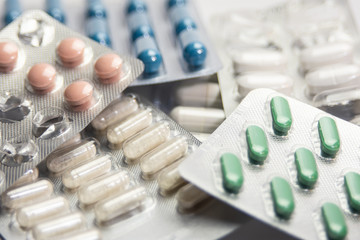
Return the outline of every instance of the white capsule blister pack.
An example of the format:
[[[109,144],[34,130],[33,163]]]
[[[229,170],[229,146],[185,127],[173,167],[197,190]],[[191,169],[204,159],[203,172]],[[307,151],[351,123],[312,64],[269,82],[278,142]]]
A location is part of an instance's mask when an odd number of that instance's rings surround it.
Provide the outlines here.
[[[1,118],[0,124],[1,140],[0,153],[1,163],[0,168],[5,174],[6,178],[0,188],[1,192],[9,186],[27,170],[34,167],[57,147],[77,134],[102,110],[126,88],[143,70],[143,65],[140,61],[133,58],[115,54],[109,49],[67,28],[40,10],[26,12],[0,32],[1,58],[0,108]],[[110,66],[106,65],[106,61],[116,63]]]
[[[358,194],[360,190],[359,179],[359,127],[306,104],[269,89],[259,89],[251,92],[238,107],[208,139],[180,165],[180,174],[187,180],[215,197],[248,214],[272,226],[301,239],[357,239],[360,233],[358,226],[359,222],[359,201]]]

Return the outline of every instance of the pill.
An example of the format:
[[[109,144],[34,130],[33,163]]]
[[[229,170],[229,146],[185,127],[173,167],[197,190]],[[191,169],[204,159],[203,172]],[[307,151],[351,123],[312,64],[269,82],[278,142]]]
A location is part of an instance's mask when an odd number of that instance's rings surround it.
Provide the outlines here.
[[[96,62],[94,68],[95,71],[97,76],[101,83],[105,84],[109,84],[117,82],[121,79],[122,67],[123,61],[121,57],[116,54],[108,54],[101,56]]]
[[[192,29],[196,29],[197,27],[186,6],[187,5],[183,5],[181,6],[177,6],[170,9],[169,14],[172,23],[173,23],[175,30],[176,34],[178,35],[183,31]]]
[[[39,181],[26,185],[7,191],[2,194],[2,205],[8,208],[15,209],[26,206],[33,203],[48,199],[50,198],[53,192],[53,187],[52,183],[47,180],[39,180]]]
[[[107,19],[103,18],[91,17],[86,20],[86,35],[93,40],[104,46],[111,47],[112,45],[109,28],[108,27]]]
[[[73,213],[68,215],[44,222],[37,225],[32,229],[32,234],[35,239],[40,240],[59,238],[72,233],[82,230],[86,228],[86,221],[84,217],[81,213]]]
[[[95,130],[100,131],[104,131],[109,126],[114,123],[122,120],[131,114],[138,110],[139,106],[137,100],[133,97],[126,96],[114,101],[108,106],[97,116],[95,118],[91,123],[91,124]]]
[[[246,137],[248,148],[248,153],[249,159],[251,163],[256,164],[262,165],[266,159],[268,155],[269,150],[268,149],[268,143],[265,132],[264,133],[263,129],[255,125],[250,125],[246,130]]]
[[[225,119],[225,114],[222,109],[210,108],[193,107],[177,106],[170,112],[170,116],[184,128],[189,131],[193,131],[207,133],[212,133]]]
[[[78,190],[77,195],[80,202],[87,205],[92,204],[121,192],[128,188],[130,181],[128,174],[124,171],[118,171],[120,172],[113,173],[109,175],[101,177],[100,179],[96,179],[84,186],[83,186]]]
[[[45,94],[52,91],[55,88],[56,84],[56,70],[52,65],[45,63],[40,63],[33,66],[32,66],[27,75],[27,79],[29,83],[36,93]]]
[[[198,188],[194,185],[190,184],[188,184],[184,186],[177,192],[176,198],[178,205],[178,210],[181,212],[185,212],[190,211],[194,209],[206,200],[210,198],[210,196],[203,191]]]
[[[295,158],[295,164],[297,172],[297,179],[300,185],[306,188],[313,188],[313,187],[317,181],[318,177],[318,172],[316,162],[314,156],[312,152],[306,148],[298,148],[295,152],[294,156]]]
[[[0,42],[0,72],[5,72],[3,73],[11,72],[15,67],[17,62],[19,49],[18,49],[17,45],[11,42]]]
[[[67,237],[63,237],[62,240],[85,240],[83,239],[90,240],[100,240],[102,239],[101,235],[99,231],[95,229],[91,229],[78,233],[74,233],[70,235],[72,236]]]
[[[129,14],[135,12],[146,12],[147,10],[147,6],[144,1],[140,0],[130,0],[127,7],[127,14]]]
[[[128,13],[127,19],[130,31],[131,31],[131,37],[132,41],[134,41],[139,38],[145,36],[154,37],[154,33],[148,17],[148,15],[146,11],[135,11],[129,14]]]
[[[51,16],[58,21],[62,23],[65,23],[66,20],[65,15],[64,9],[62,8],[61,1],[59,0],[47,0],[47,13]]]
[[[74,112],[75,111],[84,111],[90,108],[93,104],[93,97],[94,89],[93,85],[88,82],[83,80],[79,80],[72,83],[67,86],[64,92],[64,96],[65,100]]]
[[[347,225],[344,216],[339,208],[336,204],[329,202],[327,202],[322,205],[321,210],[323,220],[325,227],[326,233],[329,238],[333,240],[340,240],[345,238],[347,234]]]
[[[96,154],[97,150],[94,141],[89,141],[87,140],[75,145],[67,147],[60,151],[58,151],[54,154],[47,158],[47,168],[51,171],[55,173],[59,173],[69,168],[93,158]]]
[[[162,57],[160,51],[159,51],[155,40],[153,37],[145,35],[136,39],[134,43],[134,46],[137,58],[141,60],[144,64],[144,73],[147,74],[154,74],[159,71],[159,69],[162,63]]]
[[[70,210],[69,203],[65,198],[61,197],[58,197],[44,201],[25,207],[18,209],[16,213],[16,218],[20,226],[26,228],[31,228],[38,224],[59,216],[67,214]]]
[[[84,59],[84,53],[86,45],[84,41],[78,38],[67,38],[63,40],[62,40],[58,46],[56,51],[61,61],[62,65],[66,67],[73,68],[78,66],[81,65]]]
[[[261,48],[255,48],[251,49],[238,51],[232,51],[231,56],[233,61],[234,69],[235,73],[240,74],[247,72],[267,71],[271,71],[282,72],[286,70],[287,66],[287,58],[282,52],[274,50]]]
[[[360,80],[360,67],[356,65],[350,64],[336,64],[338,65],[333,65],[322,67],[307,73],[305,78],[308,88],[310,95],[315,95],[321,93],[321,92],[338,88],[353,86],[358,87]]]
[[[353,172],[348,172],[344,177],[344,182],[349,204],[351,208],[352,209],[358,212],[359,210],[360,212],[360,174]]]
[[[118,148],[124,141],[132,136],[150,125],[152,121],[152,114],[150,109],[142,109],[130,115],[119,123],[116,123],[108,127],[107,134],[107,139],[110,143],[110,147],[114,148]]]
[[[104,6],[101,1],[102,0],[88,0],[87,3],[88,3],[87,8],[87,17],[103,18],[107,18],[107,12]]]
[[[269,88],[277,91],[287,95],[291,94],[294,83],[294,81],[291,77],[279,73],[267,72],[252,72],[254,73],[249,73],[236,77],[236,82],[238,87],[238,91],[241,97],[244,97],[251,91],[258,88]]]
[[[190,68],[198,68],[204,65],[207,55],[207,49],[203,42],[201,40],[199,33],[197,29],[191,28],[181,32],[178,37],[181,46],[182,52],[183,57],[186,62]]]
[[[145,155],[140,159],[140,164],[142,175],[144,179],[151,179],[154,175],[167,166],[171,164],[182,157],[187,153],[188,145],[185,136],[177,136],[160,145]]]
[[[96,158],[87,163],[83,164],[72,169],[66,171],[62,176],[62,181],[64,185],[68,188],[72,189],[77,188],[86,183],[90,180],[94,179],[111,171],[112,164],[111,159],[109,155],[103,155]]]
[[[131,188],[122,193],[118,194],[110,199],[107,199],[96,204],[94,210],[97,222],[105,222],[127,213],[140,207],[145,203],[147,196],[145,188],[141,186]]]
[[[336,123],[332,118],[328,117],[323,117],[319,119],[318,124],[318,130],[321,146],[321,152],[323,156],[328,157],[335,157],[340,148],[340,139]]]
[[[24,173],[24,175],[19,178],[11,185],[11,189],[26,184],[33,182],[38,178],[39,174],[38,168],[35,167],[35,168],[29,170]]]
[[[295,204],[293,194],[291,188],[289,184],[284,178],[278,177],[274,177],[271,181],[270,185],[271,187],[271,194],[276,215],[282,218],[286,219],[290,218],[290,217],[293,212],[295,208]]]
[[[19,16],[20,16],[22,12],[21,9],[20,4],[18,0],[6,0],[5,5],[5,7],[6,11],[4,21],[5,19],[5,24],[9,24],[10,23],[14,20]]]
[[[231,193],[237,194],[242,186],[244,179],[242,168],[239,158],[235,155],[231,153],[225,153],[221,155],[220,160],[221,169],[222,175],[223,188],[224,188],[226,192]]]
[[[187,0],[169,0],[168,3],[168,8],[171,8],[175,6],[181,6],[186,4],[187,2]]]
[[[125,142],[123,146],[123,151],[126,158],[126,163],[131,163],[138,159],[146,153],[163,143],[168,139],[170,135],[170,130],[168,122],[160,122],[154,124],[143,130]]]
[[[186,182],[180,175],[178,167],[183,161],[183,159],[181,159],[172,164],[161,171],[157,179],[158,184],[160,189],[160,194],[164,196],[166,196],[180,187],[186,184]]]
[[[304,71],[308,71],[314,69],[322,67],[326,65],[341,63],[351,63],[353,60],[353,56],[354,48],[352,44],[341,42],[336,43],[331,43],[319,45],[302,50],[299,57],[300,59],[301,66]]]
[[[287,135],[287,134],[290,129],[292,125],[292,117],[288,101],[284,98],[280,96],[277,96],[272,98],[270,102],[271,114],[273,122],[273,126],[274,132],[278,135]]]

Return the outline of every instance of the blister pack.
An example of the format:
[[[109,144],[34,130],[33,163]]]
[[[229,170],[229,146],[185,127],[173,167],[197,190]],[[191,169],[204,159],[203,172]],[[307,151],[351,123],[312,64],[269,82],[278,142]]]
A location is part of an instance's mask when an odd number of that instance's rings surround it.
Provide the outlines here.
[[[357,239],[360,233],[358,226],[359,216],[359,157],[359,127],[306,104],[269,89],[260,89],[251,91],[238,107],[210,137],[206,142],[202,145],[180,165],[180,174],[187,180],[214,196],[240,210],[245,212],[270,225],[301,239]]]
[[[39,10],[26,12],[0,32],[0,131],[1,135],[0,156],[1,162],[0,169],[6,174],[6,178],[0,188],[1,192],[9,186],[27,170],[34,167],[57,147],[77,134],[90,123],[92,119],[123,91],[142,72],[144,67],[140,60],[130,57],[117,55],[109,49],[71,30]]]

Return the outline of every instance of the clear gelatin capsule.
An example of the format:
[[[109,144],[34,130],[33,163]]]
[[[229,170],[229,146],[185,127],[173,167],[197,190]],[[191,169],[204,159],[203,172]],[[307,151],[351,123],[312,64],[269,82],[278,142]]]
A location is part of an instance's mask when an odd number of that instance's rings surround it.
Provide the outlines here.
[[[132,188],[111,198],[112,199],[107,199],[103,201],[96,204],[94,209],[97,222],[105,222],[115,218],[136,209],[142,206],[146,202],[147,194],[145,188],[141,186]]]
[[[62,181],[64,185],[68,188],[73,189],[81,186],[86,183],[90,180],[94,179],[111,171],[112,162],[111,161],[110,155],[102,155],[94,159],[89,162],[66,171],[62,176]]]
[[[158,185],[159,183],[160,193],[161,195],[165,196],[174,191],[180,187],[186,184],[186,182],[180,175],[178,167],[182,163],[182,159],[181,159],[161,171],[157,179]]]
[[[130,180],[127,172],[121,171],[103,177],[100,179],[96,179],[87,185],[81,187],[77,193],[79,201],[83,204],[89,205],[97,202],[113,195],[117,193],[122,192],[129,186]]]
[[[141,110],[136,112],[132,114],[122,121],[114,124],[109,127],[107,131],[107,138],[112,148],[116,148],[120,147],[123,142],[132,136],[150,125],[152,121],[152,114],[150,109]]]
[[[168,122],[159,122],[143,130],[133,137],[124,143],[123,150],[124,154],[126,157],[126,163],[130,163],[137,159],[138,159],[146,153],[159,145],[164,142],[168,139],[170,135],[170,130]]]
[[[81,213],[72,213],[72,214],[57,218],[37,225],[32,229],[32,233],[33,237],[37,240],[57,239],[61,239],[62,236],[70,234],[73,232],[79,231],[86,228],[86,221],[84,217]]]
[[[2,205],[8,208],[14,209],[26,206],[30,204],[45,200],[50,198],[53,192],[53,185],[50,181],[46,180],[41,180],[36,182],[16,188],[6,192],[2,193]]]
[[[62,197],[57,197],[52,199],[44,201],[25,207],[19,209],[16,213],[16,217],[17,221],[21,227],[27,228],[31,228],[37,224],[58,216],[67,214],[70,210],[68,201]]]
[[[68,237],[62,238],[62,240],[100,240],[102,239],[101,235],[99,231],[95,229],[91,229],[78,233],[72,234],[72,235]]]
[[[53,155],[49,155],[47,162],[47,166],[49,170],[55,173],[61,172],[82,162],[84,162],[90,159],[95,157],[97,150],[95,145],[95,141],[92,140],[88,141],[88,140],[74,146],[67,147],[60,151],[56,151]]]
[[[153,175],[157,173],[162,169],[184,156],[187,153],[188,145],[185,137],[179,136],[180,137],[175,137],[164,143],[160,145],[156,148],[151,151],[140,159],[140,166],[142,171],[142,175],[144,179],[151,179]]]
[[[35,167],[35,168],[29,170],[24,173],[24,175],[17,179],[14,184],[10,187],[12,189],[20,186],[26,184],[33,182],[38,178],[39,174],[38,168]]]
[[[191,184],[187,184],[180,189],[177,194],[176,197],[178,204],[178,209],[180,212],[184,212],[192,210],[199,204],[204,201],[211,197],[210,196],[195,186]]]

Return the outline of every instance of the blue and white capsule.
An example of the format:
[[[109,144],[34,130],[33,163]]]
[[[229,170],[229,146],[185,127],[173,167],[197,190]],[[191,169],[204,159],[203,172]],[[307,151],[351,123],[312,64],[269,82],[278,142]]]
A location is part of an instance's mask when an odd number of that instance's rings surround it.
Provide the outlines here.
[[[190,29],[192,30],[188,30],[181,32],[178,36],[182,51],[183,55],[183,57],[189,66],[189,67],[194,68],[198,68],[204,65],[206,59],[207,53],[207,49],[205,45],[201,42],[198,31],[195,29]]]
[[[22,12],[20,4],[18,0],[6,0],[5,5],[5,16],[4,18],[5,24],[9,24],[10,23],[14,20],[19,16],[20,16]]]
[[[106,19],[102,18],[101,18],[92,17],[87,20],[86,25],[86,30],[87,36],[95,41],[96,41],[102,45],[106,46],[111,47],[111,40],[109,32],[108,24]]]
[[[169,9],[175,6],[183,6],[187,4],[187,0],[169,0],[168,3],[168,7]]]
[[[197,27],[195,22],[191,16],[186,6],[184,5],[178,5],[180,6],[172,7],[169,11],[170,19],[174,26],[176,34],[178,35],[183,31],[185,30],[196,29]]]
[[[87,16],[89,18],[95,17],[96,18],[107,18],[107,12],[105,7],[101,1],[102,0],[86,0],[88,1]]]
[[[141,0],[130,0],[127,7],[127,14],[130,14],[134,12],[147,12],[147,6],[145,2]]]
[[[58,21],[62,23],[65,23],[66,21],[65,13],[62,7],[61,2],[60,0],[47,0],[47,10],[46,10],[48,14]]]
[[[145,36],[137,38],[134,44],[135,49],[137,58],[143,62],[145,66],[144,69],[144,73],[148,75],[157,73],[162,63],[162,57],[156,43],[154,38],[150,36]]]
[[[131,35],[132,41],[135,41],[137,38],[145,36],[149,36],[154,37],[154,33],[149,21],[148,16],[146,12],[139,12],[135,11],[128,15],[128,24],[131,31]]]

